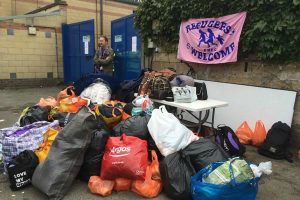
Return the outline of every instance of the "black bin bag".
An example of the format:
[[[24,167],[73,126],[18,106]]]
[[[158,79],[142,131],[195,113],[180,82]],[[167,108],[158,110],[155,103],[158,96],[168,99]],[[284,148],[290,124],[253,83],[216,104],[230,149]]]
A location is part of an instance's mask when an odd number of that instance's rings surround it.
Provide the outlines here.
[[[190,144],[183,150],[184,154],[189,156],[192,164],[195,169],[197,172],[208,165],[212,163],[222,161],[226,161],[229,157],[227,153],[213,141],[208,138],[200,138],[199,140],[195,141],[194,141]]]
[[[99,118],[98,126],[97,130],[93,131],[91,142],[85,154],[84,159],[82,166],[78,175],[79,179],[83,181],[88,182],[90,177],[93,176],[100,176],[101,163],[104,153],[105,147],[107,140],[110,135],[110,132],[105,123],[102,119]]]
[[[190,161],[189,156],[184,155],[183,151],[179,151],[169,155],[162,160],[160,164],[160,171],[164,190],[167,195],[173,199],[178,200],[187,200],[191,199],[190,188],[191,176],[195,175],[195,171]]]
[[[40,163],[33,174],[32,183],[34,186],[47,195],[50,199],[57,200],[61,199],[66,195],[78,173],[83,162],[84,154],[90,143],[92,134],[97,128],[97,119],[87,107],[81,107],[80,109],[74,117],[56,137],[49,152],[48,156],[44,162]]]

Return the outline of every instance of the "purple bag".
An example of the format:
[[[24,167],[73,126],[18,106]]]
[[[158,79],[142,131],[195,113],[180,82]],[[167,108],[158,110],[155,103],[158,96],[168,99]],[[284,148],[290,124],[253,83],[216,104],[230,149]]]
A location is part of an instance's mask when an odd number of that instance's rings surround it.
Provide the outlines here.
[[[25,150],[30,150],[35,151],[39,146],[39,145],[43,143],[44,139],[43,135],[49,128],[56,127],[59,125],[58,121],[50,122],[43,121],[39,121],[32,124],[27,125],[23,127],[14,126],[14,127],[5,128],[0,130],[0,139],[2,142],[2,150],[3,154],[4,162],[6,165],[11,161],[14,156],[16,156]]]

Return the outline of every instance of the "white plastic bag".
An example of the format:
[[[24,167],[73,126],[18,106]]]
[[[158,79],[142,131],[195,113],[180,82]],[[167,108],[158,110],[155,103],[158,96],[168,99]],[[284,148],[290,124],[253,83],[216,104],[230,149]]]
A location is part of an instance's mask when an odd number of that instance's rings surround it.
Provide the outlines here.
[[[272,162],[270,161],[266,162],[262,162],[257,166],[253,164],[250,165],[251,168],[255,176],[255,177],[259,177],[263,174],[270,175],[272,172]]]
[[[80,95],[81,97],[90,99],[92,103],[100,105],[107,101],[109,101],[111,97],[111,91],[109,87],[105,83],[101,82],[96,82],[98,83],[93,83],[85,89],[84,90]]]
[[[166,110],[165,106],[160,106],[159,109],[154,109],[151,117],[147,125],[150,133],[158,148],[163,156],[167,156],[184,148],[190,144],[190,143],[199,139],[193,132],[183,125],[180,122],[174,115],[170,113]]]

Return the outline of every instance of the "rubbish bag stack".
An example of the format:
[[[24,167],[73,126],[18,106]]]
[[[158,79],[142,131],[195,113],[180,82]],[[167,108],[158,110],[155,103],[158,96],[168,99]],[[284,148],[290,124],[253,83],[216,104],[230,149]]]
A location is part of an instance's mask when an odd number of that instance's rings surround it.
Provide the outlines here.
[[[128,190],[147,198],[153,198],[157,196],[163,191],[172,199],[242,199],[237,195],[226,195],[230,193],[236,193],[249,192],[248,199],[256,199],[258,178],[254,176],[247,161],[241,158],[230,159],[227,150],[212,138],[206,138],[200,137],[182,124],[174,114],[168,112],[165,106],[155,107],[148,95],[152,93],[151,97],[168,97],[171,93],[171,85],[166,83],[173,80],[172,85],[179,86],[187,85],[184,80],[192,87],[194,82],[181,76],[176,78],[176,74],[167,70],[157,73],[146,73],[145,77],[140,77],[126,85],[126,89],[131,95],[124,94],[124,87],[117,93],[120,99],[112,99],[115,95],[111,93],[110,86],[104,81],[97,81],[84,89],[81,95],[77,96],[74,87],[70,86],[59,92],[56,97],[41,98],[37,104],[24,109],[20,117],[12,127],[1,129],[0,133],[5,169],[9,177],[12,190],[17,190],[31,184],[52,199],[63,199],[69,190],[76,178],[86,183],[91,193],[103,196],[111,195],[114,191],[119,192]],[[223,173],[223,179],[211,178],[215,173]],[[137,92],[137,97],[131,94]],[[245,175],[242,179],[239,174]],[[138,82],[139,88],[134,81]],[[157,90],[162,87],[162,91]]]

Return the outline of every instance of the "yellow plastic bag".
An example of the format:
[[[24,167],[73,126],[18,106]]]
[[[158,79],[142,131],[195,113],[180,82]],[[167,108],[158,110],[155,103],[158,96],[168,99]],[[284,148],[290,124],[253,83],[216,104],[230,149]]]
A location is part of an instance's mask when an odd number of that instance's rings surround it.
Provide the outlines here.
[[[39,162],[41,162],[45,160],[50,150],[52,144],[59,132],[59,131],[52,128],[50,128],[45,132],[44,137],[44,143],[40,145],[38,149],[35,152],[39,160]]]

